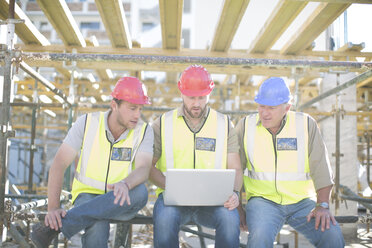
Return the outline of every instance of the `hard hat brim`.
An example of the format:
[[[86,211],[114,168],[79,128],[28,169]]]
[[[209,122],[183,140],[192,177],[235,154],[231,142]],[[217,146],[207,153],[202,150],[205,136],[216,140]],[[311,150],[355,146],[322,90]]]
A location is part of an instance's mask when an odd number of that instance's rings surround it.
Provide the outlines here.
[[[287,98],[282,100],[283,101],[276,101],[272,99],[261,99],[257,97],[255,97],[254,101],[259,104],[261,105],[272,106],[277,106],[285,103],[289,103],[291,101],[292,97]]]

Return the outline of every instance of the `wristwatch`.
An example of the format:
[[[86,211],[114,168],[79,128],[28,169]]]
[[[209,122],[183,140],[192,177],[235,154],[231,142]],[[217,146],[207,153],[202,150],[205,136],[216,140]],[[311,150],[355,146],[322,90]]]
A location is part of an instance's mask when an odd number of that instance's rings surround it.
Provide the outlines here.
[[[317,208],[319,206],[326,209],[329,209],[329,204],[326,202],[319,202],[321,203],[317,203],[316,206]]]
[[[238,198],[240,198],[240,192],[236,190],[232,191],[237,194]]]

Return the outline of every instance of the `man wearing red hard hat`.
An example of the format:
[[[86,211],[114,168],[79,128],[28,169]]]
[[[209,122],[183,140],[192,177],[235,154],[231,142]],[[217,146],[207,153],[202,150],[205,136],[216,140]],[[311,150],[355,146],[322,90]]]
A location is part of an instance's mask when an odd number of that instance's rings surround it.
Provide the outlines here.
[[[153,123],[154,135],[154,153],[153,166],[150,173],[150,180],[158,187],[157,192],[158,198],[155,204],[153,213],[154,225],[154,248],[179,248],[179,234],[180,226],[191,222],[211,228],[216,229],[215,248],[234,248],[239,247],[239,215],[236,208],[239,204],[239,192],[242,185],[242,172],[240,164],[238,141],[232,129],[232,125],[228,117],[208,107],[209,96],[215,85],[206,69],[199,65],[191,65],[183,72],[178,83],[183,103],[178,109],[172,110],[164,114]],[[223,206],[179,206],[167,205],[164,201],[165,178],[164,173],[169,169],[235,169],[236,173],[234,192],[226,199]],[[211,195],[220,193],[218,192],[211,192]],[[206,185],[210,182],[206,181]]]
[[[83,230],[82,247],[106,247],[109,236],[110,220],[128,220],[134,217],[136,213],[146,205],[148,196],[147,190],[143,183],[148,179],[149,172],[153,155],[153,132],[152,127],[140,120],[142,106],[150,103],[145,87],[141,81],[134,77],[124,77],[119,79],[111,95],[112,99],[108,112],[94,112],[79,117],[66,136],[55,157],[49,172],[48,185],[48,212],[43,223],[35,224],[30,238],[37,247],[48,247],[52,240],[61,232],[68,238]],[[78,155],[79,159],[72,187],[72,200],[75,206],[67,212],[60,206],[60,196],[64,173],[67,167],[74,161]]]

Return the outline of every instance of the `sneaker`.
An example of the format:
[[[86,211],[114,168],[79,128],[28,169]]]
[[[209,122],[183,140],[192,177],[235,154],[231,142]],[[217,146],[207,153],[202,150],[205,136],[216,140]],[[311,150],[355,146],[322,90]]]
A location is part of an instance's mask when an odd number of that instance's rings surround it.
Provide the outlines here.
[[[32,226],[31,240],[37,248],[48,248],[52,241],[58,236],[59,232],[47,226],[46,226],[42,223],[38,223]]]

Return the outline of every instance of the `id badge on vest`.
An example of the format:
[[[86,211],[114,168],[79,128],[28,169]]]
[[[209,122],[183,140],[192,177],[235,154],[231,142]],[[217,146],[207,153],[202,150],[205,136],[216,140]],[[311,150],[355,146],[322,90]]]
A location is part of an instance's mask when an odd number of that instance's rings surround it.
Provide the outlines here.
[[[212,151],[213,152],[215,151],[216,141],[216,139],[212,138],[197,137],[196,140],[196,150]]]
[[[118,161],[131,161],[132,148],[129,148],[126,147],[122,148],[113,148],[111,156],[111,160]]]
[[[297,138],[278,138],[277,141],[277,150],[297,150]]]

